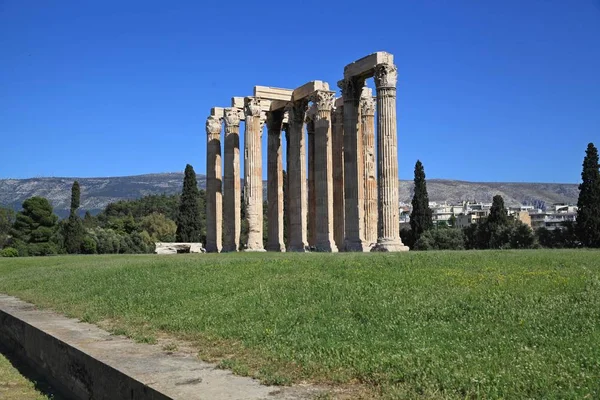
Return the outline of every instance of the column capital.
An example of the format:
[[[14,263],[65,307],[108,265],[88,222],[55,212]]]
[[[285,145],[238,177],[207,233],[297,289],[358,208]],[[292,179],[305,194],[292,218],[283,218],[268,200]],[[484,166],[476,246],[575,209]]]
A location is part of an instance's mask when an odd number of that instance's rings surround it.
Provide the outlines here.
[[[396,88],[397,80],[397,69],[396,65],[392,64],[378,64],[375,69],[374,79],[377,89],[386,88]]]
[[[344,102],[355,102],[359,98],[363,88],[364,84],[364,78],[358,78],[354,77],[338,81],[337,85],[341,89],[342,95]]]
[[[220,135],[221,129],[221,119],[215,116],[212,115],[207,118],[206,125],[206,129],[207,135],[211,136],[214,135]]]
[[[362,97],[360,100],[360,104],[361,116],[374,116],[375,112],[375,98],[374,98],[370,96],[366,97]]]
[[[305,115],[308,107],[308,101],[304,100],[301,100],[289,103],[285,110],[288,114],[288,124],[300,124],[304,123],[305,119]]]
[[[261,114],[261,99],[257,97],[245,97],[244,100],[244,104],[246,116],[259,117]]]
[[[266,121],[269,135],[270,134],[280,135],[283,126],[284,112],[280,110],[271,111],[267,112],[266,117]]]
[[[240,110],[236,108],[225,108],[224,111],[224,118],[225,126],[228,127],[235,127],[240,125]]]
[[[264,126],[264,125],[267,119],[267,113],[264,111],[260,111],[259,119],[260,123],[260,130],[261,136]]]
[[[315,104],[316,103],[312,103],[308,108],[305,114],[305,118],[304,122],[307,123],[313,122],[315,119],[317,115],[317,108]]]
[[[333,103],[335,98],[335,92],[322,90],[316,90],[311,97],[314,106],[316,107],[317,111],[331,111],[333,107]]]

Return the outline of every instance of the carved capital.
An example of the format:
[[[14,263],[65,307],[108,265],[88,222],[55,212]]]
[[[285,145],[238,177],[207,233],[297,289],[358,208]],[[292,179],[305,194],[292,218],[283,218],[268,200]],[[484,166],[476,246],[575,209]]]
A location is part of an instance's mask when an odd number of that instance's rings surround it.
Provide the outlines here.
[[[232,127],[239,126],[240,124],[240,112],[241,111],[236,108],[225,108],[224,112],[224,116],[225,126],[228,127]]]
[[[267,119],[267,113],[263,111],[260,111],[260,132],[262,133],[264,126],[265,123]]]
[[[260,116],[261,110],[261,99],[256,97],[246,97],[244,100],[245,112],[247,117],[249,116],[258,117]]]
[[[221,119],[215,116],[210,115],[207,119],[206,124],[206,129],[207,135],[216,135],[220,134],[221,130]]]
[[[331,91],[318,90],[310,97],[313,103],[318,111],[331,111],[333,107],[333,103],[335,98],[335,92]]]
[[[359,98],[362,92],[362,90],[365,81],[364,78],[351,78],[338,81],[338,86],[341,90],[344,102],[356,102]]]
[[[375,98],[369,96],[367,97],[362,97],[360,101],[360,105],[361,113],[362,116],[374,116],[375,112]]]
[[[269,134],[274,134],[279,135],[281,132],[283,123],[284,113],[282,110],[278,110],[274,111],[267,112],[267,121],[266,121]]]
[[[392,64],[378,64],[375,69],[374,79],[377,89],[382,88],[395,88],[397,83],[397,69],[396,65]]]
[[[305,114],[305,121],[303,122],[308,123],[314,121],[314,120],[316,117],[317,113],[317,109],[315,103],[313,103],[308,109]]]
[[[304,100],[299,100],[301,101],[292,102],[285,108],[286,112],[288,112],[288,123],[294,125],[303,124],[305,120],[305,115],[307,110],[308,102]]]

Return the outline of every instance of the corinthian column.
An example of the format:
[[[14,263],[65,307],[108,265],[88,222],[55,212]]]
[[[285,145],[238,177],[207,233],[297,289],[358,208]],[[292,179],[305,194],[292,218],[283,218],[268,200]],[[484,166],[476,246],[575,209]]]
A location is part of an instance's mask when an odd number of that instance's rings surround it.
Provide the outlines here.
[[[344,250],[344,216],[345,212],[344,207],[344,173],[343,120],[343,106],[338,106],[332,113],[332,144],[333,188],[333,201],[334,223],[334,236],[335,242],[339,250]]]
[[[309,247],[312,248],[316,245],[316,239],[317,235],[316,230],[316,200],[317,202],[315,191],[315,118],[317,112],[314,103],[308,110],[305,118],[308,142],[308,155],[308,210],[307,233],[307,238]]]
[[[307,196],[306,163],[305,137],[303,128],[307,106],[307,101],[303,100],[292,103],[288,110],[289,114],[288,125],[287,144],[288,154],[287,163],[289,203],[289,208],[288,212],[289,220],[289,236],[288,251],[306,251],[308,247],[307,238]]]
[[[262,173],[262,154],[261,147],[262,129],[260,99],[253,97],[245,97],[245,112],[246,116],[245,131],[245,168],[244,175],[246,210],[246,218],[248,222],[248,239],[246,251],[264,251],[263,240],[263,196]]]
[[[333,229],[334,225],[333,208],[333,170],[331,128],[331,113],[335,93],[331,91],[316,91],[313,97],[313,103],[316,107],[316,114],[314,119],[315,131],[314,157],[316,212],[315,224],[316,226],[316,242],[315,246],[317,251],[335,252],[339,251],[334,241]]]
[[[223,252],[237,251],[239,248],[241,225],[241,194],[240,171],[240,155],[239,140],[240,110],[235,108],[226,108],[224,112],[225,130],[225,147],[223,198],[224,239],[223,248]]]
[[[374,121],[375,107],[375,102],[371,94],[369,88],[360,101],[363,144],[365,192],[365,215],[364,219],[365,225],[365,241],[370,246],[374,246],[377,240],[378,231],[377,188],[375,157],[375,125]]]
[[[375,250],[384,251],[404,251],[409,249],[402,243],[399,232],[398,162],[397,155],[397,135],[396,100],[397,67],[392,64],[381,64],[376,67],[374,79],[377,91],[377,110],[378,116],[377,120],[378,168],[378,197],[379,201],[378,214],[378,240]]]
[[[206,195],[206,219],[207,223],[206,232],[206,248],[207,252],[219,252],[221,249],[222,233],[221,227],[222,221],[222,192],[221,169],[221,147],[220,143],[221,125],[221,120],[215,116],[209,116],[206,122],[207,141],[207,172]]]
[[[283,119],[283,110],[268,112],[267,118],[268,138],[268,179],[267,184],[268,188],[268,233],[267,250],[280,252],[285,251],[284,236],[283,183],[282,148],[281,134]]]
[[[345,251],[368,251],[369,248],[364,239],[364,184],[362,138],[360,134],[359,105],[360,94],[364,85],[364,78],[353,78],[339,81],[337,86],[341,87],[344,104],[344,175],[345,197]]]

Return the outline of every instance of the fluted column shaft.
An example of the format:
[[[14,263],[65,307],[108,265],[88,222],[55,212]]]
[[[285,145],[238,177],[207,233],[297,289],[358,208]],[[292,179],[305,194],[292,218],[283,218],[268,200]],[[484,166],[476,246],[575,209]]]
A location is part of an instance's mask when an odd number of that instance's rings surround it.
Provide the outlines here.
[[[268,200],[268,233],[267,250],[280,252],[285,251],[284,236],[283,184],[282,147],[281,135],[283,119],[283,110],[268,112],[267,120],[268,136],[268,152],[267,156],[268,170],[267,192]]]
[[[371,96],[361,98],[361,120],[363,143],[363,156],[365,195],[365,214],[364,218],[365,226],[365,241],[370,246],[375,245],[378,235],[378,227],[377,186],[375,156],[375,123],[374,119],[375,109],[375,101]]]
[[[332,157],[333,179],[333,201],[334,223],[334,237],[336,245],[340,251],[344,249],[344,216],[345,212],[344,201],[344,149],[343,142],[344,138],[343,125],[343,106],[338,106],[332,113]]]
[[[239,250],[241,226],[241,193],[240,170],[240,157],[239,138],[240,114],[241,110],[234,108],[227,108],[224,115],[225,127],[224,165],[223,206],[223,227],[224,231],[223,240],[223,247],[222,251],[227,252]]]
[[[262,147],[261,143],[262,131],[260,99],[248,96],[245,100],[245,112],[246,116],[245,131],[245,149],[244,194],[246,205],[246,218],[248,222],[248,240],[246,248],[247,251],[264,251],[263,240],[263,195],[262,172]]]
[[[344,172],[345,202],[345,251],[369,251],[364,239],[364,185],[362,139],[360,135],[359,106],[360,95],[364,84],[364,79],[351,78],[341,81],[337,84],[341,87],[344,104]]]
[[[305,137],[303,127],[307,105],[307,101],[299,101],[292,103],[288,110],[289,114],[288,127],[289,132],[288,136],[289,140],[287,144],[288,152],[287,167],[289,195],[289,208],[288,212],[289,222],[289,236],[288,251],[306,251],[308,246],[307,239],[307,186]]]
[[[333,191],[333,173],[331,113],[335,93],[331,91],[316,91],[312,98],[316,109],[316,114],[314,118],[315,136],[314,151],[314,179],[316,203],[315,217],[316,239],[315,247],[317,251],[337,252],[338,250],[334,240]]]
[[[221,132],[221,120],[215,116],[209,116],[206,123],[207,141],[207,172],[206,195],[206,252],[218,252],[221,250],[222,236],[222,192],[221,169],[221,142],[220,138]]]
[[[317,232],[316,231],[316,209],[317,199],[315,191],[315,124],[316,110],[314,106],[311,106],[307,112],[306,121],[307,138],[308,162],[308,204],[307,239],[309,247],[312,248],[316,245]]]
[[[398,174],[397,141],[396,96],[397,68],[392,64],[380,64],[375,71],[375,81],[377,93],[377,105],[378,183],[378,210],[379,215],[378,222],[378,242],[375,250],[386,251],[398,251],[409,250],[403,244],[400,237],[399,220]]]

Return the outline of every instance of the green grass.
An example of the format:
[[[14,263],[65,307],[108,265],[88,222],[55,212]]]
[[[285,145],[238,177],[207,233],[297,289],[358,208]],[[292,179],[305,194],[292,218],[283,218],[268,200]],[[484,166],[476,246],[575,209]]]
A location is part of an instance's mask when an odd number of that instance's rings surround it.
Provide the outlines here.
[[[49,398],[36,390],[33,382],[30,381],[21,375],[17,369],[13,367],[9,360],[0,353],[0,399],[5,400],[48,400]]]
[[[88,322],[110,325],[114,332],[127,334],[141,342],[154,342],[161,334],[194,341],[201,356],[239,374],[258,377],[267,383],[284,384],[302,381],[364,388],[367,398],[376,395],[386,398],[530,398],[563,399],[600,398],[600,251],[523,251],[433,252],[390,254],[241,254],[156,256],[100,256],[0,259],[0,291]]]

